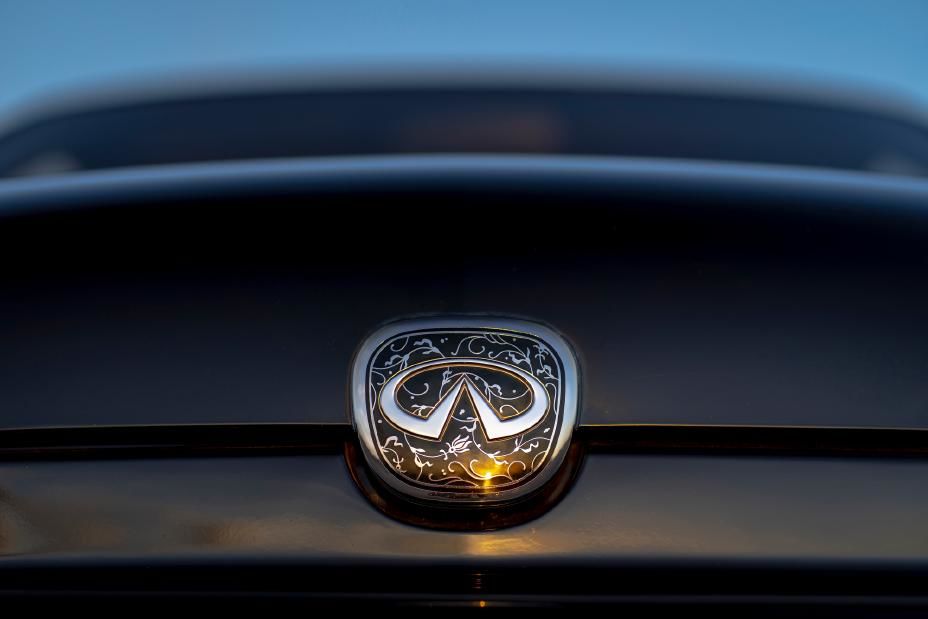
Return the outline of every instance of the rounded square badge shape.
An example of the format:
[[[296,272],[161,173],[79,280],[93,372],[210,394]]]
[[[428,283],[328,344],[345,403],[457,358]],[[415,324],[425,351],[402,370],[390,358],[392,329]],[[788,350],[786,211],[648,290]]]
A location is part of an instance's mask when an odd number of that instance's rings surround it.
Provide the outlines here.
[[[462,504],[491,504],[517,500],[531,495],[549,481],[563,464],[578,417],[578,371],[575,356],[566,341],[550,328],[528,321],[486,318],[412,320],[394,323],[381,328],[366,339],[356,356],[352,373],[352,419],[366,462],[377,477],[395,491],[411,499]]]

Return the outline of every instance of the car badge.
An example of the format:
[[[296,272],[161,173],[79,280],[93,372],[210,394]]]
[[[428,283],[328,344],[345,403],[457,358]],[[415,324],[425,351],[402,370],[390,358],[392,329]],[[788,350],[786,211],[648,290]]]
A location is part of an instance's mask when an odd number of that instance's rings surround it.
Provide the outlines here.
[[[417,320],[394,323],[380,329],[365,340],[355,358],[352,374],[352,418],[365,460],[378,479],[393,490],[412,499],[463,504],[494,504],[520,499],[542,488],[557,472],[566,455],[577,419],[578,377],[576,358],[563,338],[548,327],[529,322],[504,319],[466,318]]]

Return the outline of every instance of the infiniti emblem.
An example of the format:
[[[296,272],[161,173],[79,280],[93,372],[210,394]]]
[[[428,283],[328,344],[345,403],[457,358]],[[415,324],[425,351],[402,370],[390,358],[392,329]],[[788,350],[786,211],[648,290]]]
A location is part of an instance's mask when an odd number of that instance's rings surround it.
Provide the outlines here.
[[[521,369],[498,362],[467,358],[450,361],[440,359],[410,367],[394,375],[381,389],[380,408],[389,421],[398,428],[414,435],[437,440],[443,436],[453,413],[458,407],[461,397],[466,395],[488,440],[498,440],[521,434],[539,423],[549,408],[549,398],[544,385],[535,377]],[[405,410],[398,402],[398,393],[415,374],[439,368],[455,371],[449,375],[452,387],[445,392],[431,409],[427,417]],[[491,402],[493,386],[489,386],[487,396],[476,383],[480,378],[474,372],[482,369],[490,370],[515,377],[527,384],[526,393],[531,392],[530,405],[523,411],[518,411],[514,419],[507,419]],[[511,404],[503,404],[502,408],[507,406],[515,411]]]
[[[415,499],[472,503],[497,503],[519,498],[538,490],[557,470],[563,460],[577,417],[577,371],[574,356],[564,340],[551,329],[534,323],[501,319],[426,319],[392,324],[374,333],[364,342],[355,360],[352,379],[352,415],[365,459],[378,478],[396,491]]]

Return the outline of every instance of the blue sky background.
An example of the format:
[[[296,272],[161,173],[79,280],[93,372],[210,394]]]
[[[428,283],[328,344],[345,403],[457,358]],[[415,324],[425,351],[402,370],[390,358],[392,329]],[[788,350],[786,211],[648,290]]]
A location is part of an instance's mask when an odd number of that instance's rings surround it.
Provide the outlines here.
[[[290,69],[349,66],[453,63],[477,68],[495,63],[541,66],[579,63],[627,69],[636,67],[743,72],[843,83],[911,97],[928,108],[928,0],[574,0],[559,2],[540,0],[330,0],[322,1],[71,0],[1,0],[0,5],[0,116],[12,107],[68,89],[183,72],[223,71],[258,72],[265,68]]]

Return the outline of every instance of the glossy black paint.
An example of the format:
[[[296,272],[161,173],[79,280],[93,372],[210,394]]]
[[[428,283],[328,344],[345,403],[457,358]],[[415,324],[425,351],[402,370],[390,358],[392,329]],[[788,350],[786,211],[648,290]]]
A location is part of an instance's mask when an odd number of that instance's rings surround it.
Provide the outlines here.
[[[566,335],[580,355],[583,387],[582,423],[660,423],[925,427],[928,422],[928,249],[928,184],[861,175],[736,166],[577,159],[437,157],[253,164],[89,175],[72,180],[7,182],[0,190],[0,290],[0,405],[0,423],[7,427],[99,424],[346,422],[346,375],[355,345],[378,324],[404,315],[475,313],[521,316],[547,322]]]
[[[175,592],[180,591],[329,594],[362,590],[371,595],[393,594],[408,602],[446,597],[474,601],[490,596],[554,596],[546,601],[595,600],[593,596],[656,595],[815,596],[904,596],[916,601],[924,592],[926,546],[923,532],[928,506],[923,489],[928,466],[924,460],[856,460],[852,458],[755,458],[593,454],[557,508],[522,526],[487,532],[441,532],[405,525],[381,514],[354,486],[341,455],[108,461],[0,463],[0,574],[0,593],[23,590]],[[435,579],[409,578],[411,569],[424,570]]]
[[[429,602],[695,602],[754,605],[772,601],[810,608],[924,609],[927,507],[922,437],[928,399],[927,184],[858,175],[730,166],[621,161],[453,158],[273,163],[90,175],[54,182],[24,181],[0,185],[0,422],[25,449],[0,462],[0,593],[31,604],[51,591],[65,601],[115,591],[132,599],[183,599],[209,592],[248,597],[307,595],[313,601],[344,601],[362,579],[370,601]],[[582,358],[581,436],[591,451],[560,503],[530,521],[494,531],[435,531],[386,518],[355,485],[343,455],[326,450],[346,429],[346,372],[355,344],[379,322],[407,314],[464,312],[520,315],[548,322],[565,334]],[[157,429],[144,459],[120,449],[152,428],[104,430],[81,447],[109,454],[109,459],[79,459],[63,425],[243,423],[329,423],[325,440],[287,434],[250,453],[257,435],[282,429]],[[644,429],[594,426],[627,422],[814,426],[818,428]],[[43,434],[61,459],[36,457]],[[412,568],[427,570],[437,581],[403,580]],[[907,430],[824,429],[831,425],[911,428]]]

